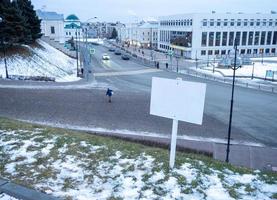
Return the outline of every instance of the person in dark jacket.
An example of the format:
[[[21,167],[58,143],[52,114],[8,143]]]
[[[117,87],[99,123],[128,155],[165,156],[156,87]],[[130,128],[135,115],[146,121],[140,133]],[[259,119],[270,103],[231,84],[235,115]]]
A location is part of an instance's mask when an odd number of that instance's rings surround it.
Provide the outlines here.
[[[112,90],[108,88],[106,94],[107,97],[108,95],[109,100],[108,100],[110,104],[111,102],[111,98],[113,94],[113,90]]]

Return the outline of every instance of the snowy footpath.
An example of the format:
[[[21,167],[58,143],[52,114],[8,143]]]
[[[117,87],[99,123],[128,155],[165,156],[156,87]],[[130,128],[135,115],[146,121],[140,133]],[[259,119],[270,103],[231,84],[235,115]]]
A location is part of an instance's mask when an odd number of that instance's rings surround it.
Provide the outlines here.
[[[18,48],[18,53],[14,54],[7,58],[7,66],[9,75],[22,76],[41,76],[55,78],[57,82],[68,82],[81,80],[76,77],[76,60],[69,57],[60,51],[54,48],[41,40],[37,40],[37,45],[31,47],[26,45]],[[5,70],[4,59],[0,59],[0,76],[5,77]]]
[[[264,173],[259,171],[253,171],[242,168],[238,168],[198,155],[182,153],[177,153],[176,167],[173,171],[168,169],[168,150],[153,148],[116,139],[113,139],[59,129],[47,128],[29,125],[16,124],[3,120],[0,126],[0,164],[0,176],[55,196],[67,199],[83,200],[88,199],[187,199],[226,200],[230,199],[259,200],[266,200],[277,198],[277,174]]]

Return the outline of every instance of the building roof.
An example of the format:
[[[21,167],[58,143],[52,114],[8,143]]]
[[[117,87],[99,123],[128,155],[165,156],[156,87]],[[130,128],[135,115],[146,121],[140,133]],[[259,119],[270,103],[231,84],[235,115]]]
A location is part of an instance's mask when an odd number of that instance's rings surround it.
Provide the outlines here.
[[[63,14],[59,14],[55,12],[50,12],[39,10],[36,11],[38,18],[39,16],[39,19],[43,20],[47,20],[51,21],[49,20],[58,21],[62,21],[64,20],[64,16]]]
[[[65,25],[65,27],[63,28],[68,29],[80,29],[81,27],[74,23],[69,24]]]
[[[74,14],[69,15],[66,19],[66,20],[71,21],[79,21],[79,18]]]
[[[153,23],[147,22],[139,26],[139,28],[146,28],[144,29],[153,28],[158,28],[158,23],[157,22]]]

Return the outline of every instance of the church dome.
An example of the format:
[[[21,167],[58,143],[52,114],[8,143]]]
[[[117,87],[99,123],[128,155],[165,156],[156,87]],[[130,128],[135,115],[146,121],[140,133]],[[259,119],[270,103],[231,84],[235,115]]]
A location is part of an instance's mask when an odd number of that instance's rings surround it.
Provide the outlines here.
[[[71,21],[79,21],[79,19],[76,15],[72,14],[70,15],[66,18],[66,20]]]

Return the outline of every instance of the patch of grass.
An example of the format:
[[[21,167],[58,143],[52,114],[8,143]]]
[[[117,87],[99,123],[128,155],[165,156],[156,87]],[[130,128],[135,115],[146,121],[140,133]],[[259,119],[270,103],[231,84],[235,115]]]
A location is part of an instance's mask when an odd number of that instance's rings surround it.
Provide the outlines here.
[[[271,198],[273,199],[277,199],[277,193],[274,193]]]

